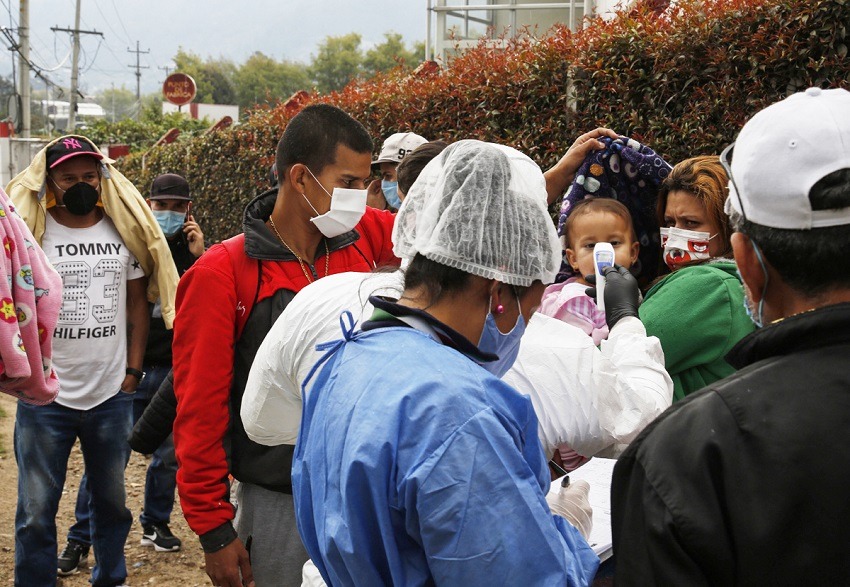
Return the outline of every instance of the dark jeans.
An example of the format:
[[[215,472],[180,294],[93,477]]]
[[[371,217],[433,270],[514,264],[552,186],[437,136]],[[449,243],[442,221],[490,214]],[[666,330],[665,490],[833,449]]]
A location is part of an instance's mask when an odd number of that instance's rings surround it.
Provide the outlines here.
[[[177,463],[174,450],[173,437],[170,435],[155,452],[147,471],[143,510],[140,517],[141,524],[158,523],[169,523],[175,496]],[[86,544],[91,544],[91,521],[89,503],[90,496],[87,475],[84,474],[79,487],[75,511],[76,523],[69,529],[68,538]],[[171,368],[159,366],[146,366],[144,380],[133,395],[133,422],[137,422]]]
[[[45,406],[34,406],[18,401],[14,438],[14,447],[18,470],[18,499],[15,524],[15,586],[56,585],[57,561],[56,516],[66,476],[68,459],[75,441],[79,437],[86,470],[92,481],[91,504],[94,554],[97,562],[91,573],[94,587],[121,585],[127,577],[124,548],[132,521],[132,515],[126,507],[124,473],[130,450],[126,440],[132,427],[132,396],[118,392],[114,397],[89,410],[76,410],[53,403]]]

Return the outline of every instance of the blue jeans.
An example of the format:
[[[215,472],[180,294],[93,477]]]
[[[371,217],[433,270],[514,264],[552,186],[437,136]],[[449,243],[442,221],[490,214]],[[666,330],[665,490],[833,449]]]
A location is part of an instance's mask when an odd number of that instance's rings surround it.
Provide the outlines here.
[[[160,523],[169,523],[175,497],[177,464],[172,436],[170,435],[155,452],[147,470],[143,510],[140,517],[141,524]],[[75,511],[76,523],[69,529],[68,538],[87,545],[91,544],[91,521],[89,503],[88,475],[84,474],[79,487]],[[137,422],[171,368],[160,366],[147,366],[145,370],[146,376],[133,395],[133,422]]]
[[[57,579],[57,546],[55,518],[66,476],[68,459],[75,440],[79,437],[86,470],[93,482],[90,502],[94,529],[93,538],[94,553],[97,563],[92,571],[92,585],[96,587],[121,585],[127,577],[124,548],[132,521],[132,515],[125,505],[124,471],[131,451],[126,440],[132,428],[132,396],[118,392],[114,397],[89,410],[76,410],[56,404],[36,406],[18,402],[14,436],[14,447],[18,470],[18,498],[15,526],[15,586],[55,586]]]

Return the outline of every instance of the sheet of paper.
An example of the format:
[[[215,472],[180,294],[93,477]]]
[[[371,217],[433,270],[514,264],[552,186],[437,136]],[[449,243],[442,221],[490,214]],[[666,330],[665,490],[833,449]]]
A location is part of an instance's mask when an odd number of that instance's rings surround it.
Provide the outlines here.
[[[611,516],[610,489],[615,459],[610,459],[594,457],[584,465],[568,474],[571,482],[583,479],[590,484],[589,501],[593,510],[593,527],[588,542],[603,562],[613,555]],[[552,482],[552,488],[557,491],[560,487],[562,477]]]

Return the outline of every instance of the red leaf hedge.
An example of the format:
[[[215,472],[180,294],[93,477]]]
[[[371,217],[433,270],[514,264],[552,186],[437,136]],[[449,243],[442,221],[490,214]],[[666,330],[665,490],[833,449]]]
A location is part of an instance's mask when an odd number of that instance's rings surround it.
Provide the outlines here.
[[[338,93],[298,97],[299,104],[309,100],[336,104],[368,127],[379,149],[381,139],[394,131],[412,130],[430,139],[475,138],[514,145],[546,168],[584,131],[603,124],[648,144],[672,163],[693,155],[715,153],[732,140],[743,123],[759,108],[809,86],[850,87],[847,28],[850,23],[850,0],[683,0],[660,17],[647,8],[619,14],[613,21],[593,20],[577,33],[557,27],[542,41],[507,41],[505,49],[482,45],[453,60],[447,68],[410,75],[398,71],[353,83]],[[167,172],[184,173],[195,191],[197,215],[210,243],[240,232],[243,205],[264,187],[278,139],[297,107],[281,105],[255,111],[243,125],[189,141],[159,148],[147,155],[143,172],[141,155],[133,155],[122,162],[122,170],[145,192],[155,174]]]

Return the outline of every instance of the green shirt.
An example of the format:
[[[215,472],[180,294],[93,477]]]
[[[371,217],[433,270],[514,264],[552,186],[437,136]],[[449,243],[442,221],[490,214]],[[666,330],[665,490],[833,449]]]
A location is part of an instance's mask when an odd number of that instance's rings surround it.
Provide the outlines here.
[[[711,263],[686,267],[668,275],[649,290],[638,312],[648,334],[659,338],[665,357],[665,366],[674,383],[674,402],[687,395],[734,373],[735,369],[726,362],[724,357],[739,340],[754,330],[754,325],[746,313],[743,303],[743,289],[733,261],[720,261]]]

